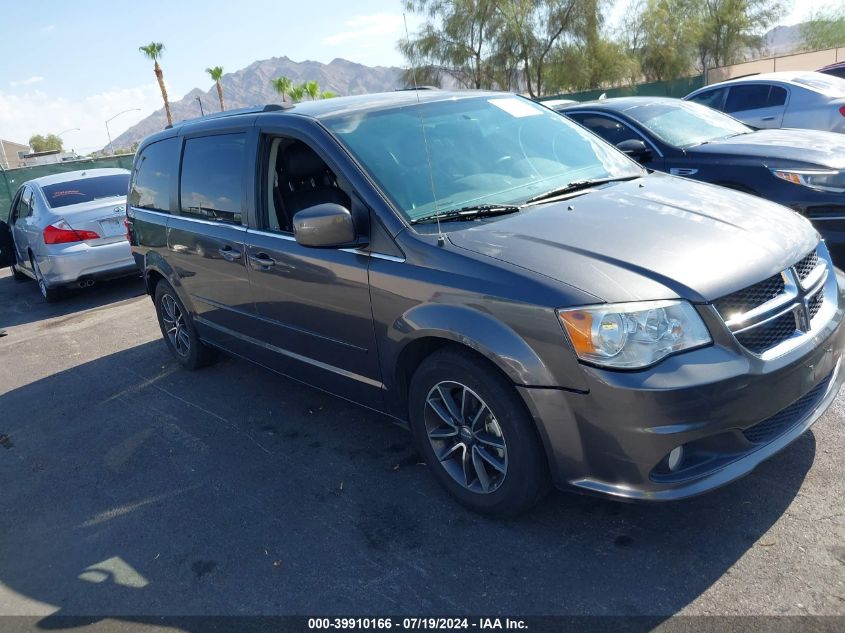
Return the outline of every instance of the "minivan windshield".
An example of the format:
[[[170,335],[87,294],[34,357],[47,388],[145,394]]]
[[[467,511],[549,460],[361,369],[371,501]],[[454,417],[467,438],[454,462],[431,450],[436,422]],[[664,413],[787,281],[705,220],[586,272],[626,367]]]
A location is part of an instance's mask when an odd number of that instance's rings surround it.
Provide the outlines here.
[[[677,100],[651,103],[626,109],[625,114],[642,125],[659,138],[668,144],[677,147],[687,147],[715,140],[752,132],[754,130],[731,117],[709,107],[686,101]]]
[[[503,94],[418,103],[374,111],[347,113],[326,118],[322,122],[350,151],[396,206],[411,222],[437,214],[482,205],[517,205],[578,181],[633,178],[647,173],[639,165],[599,138],[556,113],[523,98]]]
[[[86,178],[42,186],[42,190],[50,208],[56,208],[90,202],[98,199],[116,197],[125,197],[128,191],[129,173],[124,174],[116,174]]]

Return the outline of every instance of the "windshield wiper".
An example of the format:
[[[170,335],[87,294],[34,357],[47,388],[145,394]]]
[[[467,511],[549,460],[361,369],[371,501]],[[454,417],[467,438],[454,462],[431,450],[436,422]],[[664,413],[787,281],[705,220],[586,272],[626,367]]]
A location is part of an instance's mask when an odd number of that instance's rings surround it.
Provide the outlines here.
[[[535,196],[526,201],[523,206],[532,204],[567,194],[590,188],[595,186],[612,182],[616,182],[627,181],[642,177],[640,174],[635,176],[630,176],[610,178],[588,179],[572,181],[566,185]]]
[[[421,217],[412,221],[411,224],[418,224],[442,222],[470,220],[482,217],[489,217],[508,214],[518,212],[521,208],[520,206],[503,204],[480,204],[476,205],[470,205],[456,209]]]

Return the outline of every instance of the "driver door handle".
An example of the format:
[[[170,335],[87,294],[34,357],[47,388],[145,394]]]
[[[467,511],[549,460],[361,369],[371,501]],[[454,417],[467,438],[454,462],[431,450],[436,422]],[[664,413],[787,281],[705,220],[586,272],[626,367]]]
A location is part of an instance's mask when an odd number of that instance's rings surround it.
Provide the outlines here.
[[[259,253],[256,255],[250,255],[249,258],[250,263],[253,268],[259,270],[265,270],[276,265],[276,261],[264,253]]]
[[[765,116],[767,117],[762,117],[761,121],[770,121],[775,120],[776,117],[774,116]]]
[[[241,258],[243,254],[239,251],[235,250],[228,246],[225,247],[220,249],[219,248],[218,252],[226,261],[233,262]]]

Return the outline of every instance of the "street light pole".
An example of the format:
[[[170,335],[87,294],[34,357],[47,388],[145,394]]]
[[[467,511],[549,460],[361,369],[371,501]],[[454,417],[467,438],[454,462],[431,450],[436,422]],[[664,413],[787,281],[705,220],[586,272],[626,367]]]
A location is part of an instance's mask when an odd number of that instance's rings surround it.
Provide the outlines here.
[[[140,111],[142,108],[132,108],[120,112],[105,121],[105,125],[108,137],[110,154],[114,156],[114,151],[112,141],[110,134],[109,125],[108,127],[109,122],[121,115],[129,112],[136,111]]]

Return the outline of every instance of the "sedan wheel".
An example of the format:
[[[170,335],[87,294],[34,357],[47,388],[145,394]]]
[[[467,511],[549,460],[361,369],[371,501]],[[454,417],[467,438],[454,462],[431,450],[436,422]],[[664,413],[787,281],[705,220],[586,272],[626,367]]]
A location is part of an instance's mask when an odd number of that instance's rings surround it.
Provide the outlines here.
[[[60,294],[59,289],[48,286],[39,267],[36,259],[32,256],[31,262],[38,286],[43,298],[48,302],[52,302],[59,298]]]

